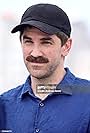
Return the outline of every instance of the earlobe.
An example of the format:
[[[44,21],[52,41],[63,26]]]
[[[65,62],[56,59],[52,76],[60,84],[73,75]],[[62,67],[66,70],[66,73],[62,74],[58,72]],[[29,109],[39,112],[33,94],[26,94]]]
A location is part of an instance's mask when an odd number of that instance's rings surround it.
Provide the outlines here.
[[[63,56],[67,56],[71,48],[72,43],[72,39],[70,38],[69,38],[66,43],[62,46],[62,54]]]

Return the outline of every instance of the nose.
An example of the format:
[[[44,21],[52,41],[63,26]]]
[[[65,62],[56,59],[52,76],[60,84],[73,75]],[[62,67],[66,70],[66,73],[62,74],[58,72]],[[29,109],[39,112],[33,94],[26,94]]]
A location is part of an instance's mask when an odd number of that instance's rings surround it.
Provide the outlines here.
[[[39,47],[34,47],[32,51],[31,50],[31,55],[34,57],[42,56],[43,54]]]

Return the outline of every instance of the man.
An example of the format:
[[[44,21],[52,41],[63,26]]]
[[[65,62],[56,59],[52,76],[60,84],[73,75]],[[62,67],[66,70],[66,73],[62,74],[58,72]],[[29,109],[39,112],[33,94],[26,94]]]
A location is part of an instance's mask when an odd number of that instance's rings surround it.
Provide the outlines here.
[[[28,8],[24,13],[21,19],[21,23],[12,30],[12,34],[18,31],[20,32],[20,40],[23,53],[24,62],[30,74],[26,81],[23,85],[17,87],[3,94],[2,97],[5,103],[6,121],[6,129],[15,133],[39,133],[37,132],[44,133],[90,133],[90,82],[86,80],[77,78],[73,75],[68,68],[64,68],[64,64],[65,56],[67,56],[71,48],[72,43],[72,39],[70,37],[71,31],[71,27],[69,19],[66,13],[60,8],[55,5],[49,4],[37,4]]]

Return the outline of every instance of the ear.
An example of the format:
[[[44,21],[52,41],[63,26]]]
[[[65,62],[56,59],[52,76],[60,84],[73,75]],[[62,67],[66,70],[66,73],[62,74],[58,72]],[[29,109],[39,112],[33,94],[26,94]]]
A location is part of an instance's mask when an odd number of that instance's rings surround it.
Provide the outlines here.
[[[67,56],[71,48],[72,44],[72,40],[73,39],[69,38],[66,43],[62,46],[62,56],[65,56],[63,57]]]

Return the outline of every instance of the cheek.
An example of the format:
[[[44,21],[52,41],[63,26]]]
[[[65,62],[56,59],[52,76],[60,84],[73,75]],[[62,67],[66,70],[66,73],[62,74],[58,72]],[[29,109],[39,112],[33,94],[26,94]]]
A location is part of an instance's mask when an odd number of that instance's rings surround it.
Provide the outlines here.
[[[28,48],[24,47],[22,47],[23,56],[27,56],[29,54],[30,50]]]
[[[49,52],[47,57],[50,59],[55,61],[56,60],[61,58],[61,50],[59,49],[54,49],[50,51]]]

